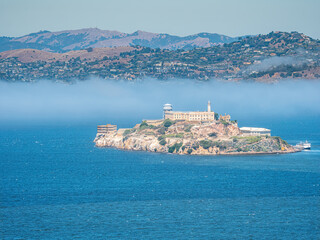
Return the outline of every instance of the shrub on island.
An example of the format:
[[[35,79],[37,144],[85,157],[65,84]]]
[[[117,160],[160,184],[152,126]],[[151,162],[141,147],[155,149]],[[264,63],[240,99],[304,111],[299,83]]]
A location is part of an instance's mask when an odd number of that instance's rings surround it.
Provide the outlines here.
[[[167,128],[174,124],[174,122],[173,121],[169,119],[165,119],[163,123],[163,126]]]
[[[178,152],[180,149],[183,143],[181,141],[180,143],[176,143],[168,148],[168,152],[171,153],[175,152],[174,151]]]

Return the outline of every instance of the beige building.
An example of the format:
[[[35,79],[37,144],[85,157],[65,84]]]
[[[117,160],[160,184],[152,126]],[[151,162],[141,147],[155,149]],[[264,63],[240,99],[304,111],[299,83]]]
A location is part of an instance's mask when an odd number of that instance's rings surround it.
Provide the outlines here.
[[[115,133],[117,130],[117,125],[105,124],[107,125],[98,125],[97,128],[97,133],[100,134],[108,134]]]
[[[220,115],[219,119],[222,120],[227,121],[225,122],[230,122],[231,118],[231,116],[229,115],[224,114],[226,115],[222,116],[224,115]]]
[[[168,110],[167,111],[169,103],[168,105],[167,103],[164,108],[164,118],[167,119],[173,120],[190,121],[213,121],[215,120],[214,115],[215,115],[213,111],[211,111],[211,105],[209,100],[208,104],[207,111],[202,112],[198,111],[194,112],[184,112]]]

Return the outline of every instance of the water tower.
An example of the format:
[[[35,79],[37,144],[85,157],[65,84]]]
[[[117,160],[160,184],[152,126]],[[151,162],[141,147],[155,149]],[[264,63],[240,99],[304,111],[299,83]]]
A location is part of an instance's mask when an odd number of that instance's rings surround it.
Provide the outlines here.
[[[163,118],[165,118],[165,112],[170,111],[172,111],[172,105],[167,103],[168,104],[164,104],[163,109]]]

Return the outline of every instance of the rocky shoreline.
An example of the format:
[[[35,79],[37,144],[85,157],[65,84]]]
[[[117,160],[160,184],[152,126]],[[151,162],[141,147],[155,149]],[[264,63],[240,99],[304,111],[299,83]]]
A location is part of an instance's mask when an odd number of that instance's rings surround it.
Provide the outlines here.
[[[143,122],[130,129],[120,129],[111,133],[105,134],[97,134],[94,141],[97,147],[110,147],[125,150],[146,151],[150,152],[169,153],[185,155],[244,155],[293,153],[298,151],[279,137],[272,137],[267,135],[255,136],[245,136],[239,128],[236,122],[230,122],[218,121],[204,123],[199,122],[179,121],[172,121],[167,119],[161,121],[156,124],[150,124]]]

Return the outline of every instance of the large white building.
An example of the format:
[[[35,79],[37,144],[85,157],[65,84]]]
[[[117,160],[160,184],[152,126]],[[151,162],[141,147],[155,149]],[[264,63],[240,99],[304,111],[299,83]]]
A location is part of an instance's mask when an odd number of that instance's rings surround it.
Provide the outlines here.
[[[163,110],[164,108],[164,119],[176,120],[193,121],[214,121],[215,119],[215,114],[212,110],[211,112],[211,105],[209,100],[208,102],[207,111],[202,111],[204,112],[198,111],[188,112],[176,111],[172,111],[172,105],[170,104],[165,104]]]
[[[271,130],[269,129],[264,128],[248,127],[241,127],[240,129],[242,133],[242,135],[247,136],[255,136],[266,135],[271,136]]]

